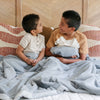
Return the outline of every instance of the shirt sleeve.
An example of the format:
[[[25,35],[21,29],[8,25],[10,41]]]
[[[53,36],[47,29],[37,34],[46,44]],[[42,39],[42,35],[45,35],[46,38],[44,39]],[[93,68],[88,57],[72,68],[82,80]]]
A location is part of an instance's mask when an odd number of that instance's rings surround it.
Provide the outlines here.
[[[30,41],[30,37],[27,35],[25,35],[21,40],[19,44],[24,48],[26,48],[28,45]]]
[[[42,42],[42,49],[45,48],[45,37],[43,36],[42,40],[41,44]]]
[[[56,33],[54,32],[56,31],[52,32],[50,37],[46,45],[47,48],[51,48],[55,46],[56,34],[55,36]]]
[[[82,54],[88,54],[88,47],[87,38],[84,34],[81,38],[80,42],[80,46],[79,53]]]

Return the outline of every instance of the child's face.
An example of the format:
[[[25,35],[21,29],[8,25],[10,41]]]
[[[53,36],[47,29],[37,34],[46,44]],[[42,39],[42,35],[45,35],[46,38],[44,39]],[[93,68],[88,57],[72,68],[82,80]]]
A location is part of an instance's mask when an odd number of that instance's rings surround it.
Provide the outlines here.
[[[68,27],[68,24],[66,24],[66,20],[62,17],[61,21],[59,25],[60,32],[63,33],[70,34],[74,32],[74,31],[73,27]]]
[[[41,21],[39,20],[37,25],[36,32],[37,33],[41,33],[43,31],[43,27]]]
[[[31,34],[36,35],[39,33],[41,33],[43,31],[43,27],[40,21],[40,19],[37,24],[36,30],[31,31]]]

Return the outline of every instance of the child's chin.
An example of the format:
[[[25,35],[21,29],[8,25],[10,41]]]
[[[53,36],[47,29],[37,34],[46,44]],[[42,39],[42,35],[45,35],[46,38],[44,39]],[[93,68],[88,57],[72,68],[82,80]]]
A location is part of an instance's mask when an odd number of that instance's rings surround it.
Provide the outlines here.
[[[41,31],[40,32],[40,33],[44,31],[43,30]]]
[[[61,33],[65,33],[61,30],[60,31]]]

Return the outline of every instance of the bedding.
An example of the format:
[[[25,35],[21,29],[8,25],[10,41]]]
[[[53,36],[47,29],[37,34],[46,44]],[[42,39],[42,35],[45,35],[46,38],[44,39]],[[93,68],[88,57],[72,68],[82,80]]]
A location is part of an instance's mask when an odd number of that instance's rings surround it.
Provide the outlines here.
[[[26,66],[26,67],[22,65],[22,67],[24,70],[22,72],[21,66],[18,66],[16,60],[14,61],[13,59],[13,63],[9,63],[10,56],[7,56],[3,58],[3,62],[0,65],[1,70],[0,81],[0,91],[1,95],[0,99],[2,99],[4,95],[11,99],[18,100],[22,99],[24,96],[24,98],[33,99],[31,98],[37,99],[42,97],[55,95],[61,93],[70,91],[80,93],[89,93],[97,95],[100,95],[100,72],[100,61],[88,59],[88,61],[81,61],[70,64],[64,64],[60,62],[57,58],[53,57],[49,57],[46,59],[41,60],[35,67]],[[34,56],[35,55],[31,54],[28,56],[33,55],[34,58]],[[15,69],[17,68],[18,70]],[[29,95],[24,95],[27,94]]]
[[[94,57],[92,60],[89,56],[88,61],[84,61],[71,64],[67,65],[62,64],[59,60],[53,57],[50,57],[46,59],[45,58],[41,61],[34,67],[27,66],[27,70],[26,67],[23,67],[24,71],[19,71],[15,70],[15,67],[11,64],[7,63],[6,57],[11,57],[9,56],[4,56],[11,54],[15,55],[15,51],[18,44],[20,40],[23,36],[23,30],[22,28],[18,28],[8,25],[4,24],[0,24],[0,99],[3,100],[26,100],[24,99],[33,100],[100,100],[100,82],[99,78],[100,68],[100,60],[94,60],[95,56],[96,57],[99,58],[100,56],[98,52],[100,52],[99,46],[99,33],[100,28],[86,25],[81,25],[80,29],[79,30],[84,34],[87,36],[88,40],[90,56]],[[46,38],[46,43],[52,31],[50,28],[44,27],[43,33],[40,34],[43,34]],[[20,70],[19,66],[15,66]],[[76,93],[71,93],[73,92],[78,92]],[[87,93],[91,93],[91,95],[89,94]]]
[[[15,55],[16,53],[16,49],[19,43],[19,42],[21,39],[25,34],[24,30],[23,29],[23,28],[11,26],[11,25],[4,24],[0,23],[0,55],[6,56],[7,55],[12,55],[10,54]],[[43,32],[40,34],[44,35],[45,39],[45,42],[46,44],[51,34],[52,30],[51,28],[47,27],[44,26],[43,28]]]
[[[43,97],[39,99],[26,99],[29,100],[100,100],[100,96],[92,95],[87,94],[83,93],[75,93],[69,92],[65,92],[63,93],[51,96]],[[23,98],[22,100],[24,100]],[[26,93],[26,95],[27,95],[27,94]]]
[[[86,35],[86,36],[88,40],[89,54],[91,57],[100,57],[100,52],[99,54],[100,50],[100,28],[95,26],[87,25],[82,24],[79,28],[79,31]]]
[[[57,46],[53,47],[49,50],[53,53],[51,54],[55,54],[61,56],[65,58],[70,58],[71,60],[72,56],[76,56],[76,58],[79,58],[79,54],[78,49],[74,48],[75,47],[63,46]]]

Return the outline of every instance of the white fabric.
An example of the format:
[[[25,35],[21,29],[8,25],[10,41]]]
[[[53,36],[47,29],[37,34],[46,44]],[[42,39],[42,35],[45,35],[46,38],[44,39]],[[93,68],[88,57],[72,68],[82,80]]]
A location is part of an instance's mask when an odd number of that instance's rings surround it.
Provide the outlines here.
[[[27,33],[22,39],[19,44],[24,48],[24,53],[34,52],[35,53],[39,53],[44,47],[45,49],[45,43],[44,36],[40,34],[37,35],[39,36],[34,36],[29,33]]]
[[[17,48],[18,45],[16,44],[10,43],[0,40],[0,47],[8,47]]]
[[[91,39],[87,39],[88,43],[88,48],[98,45],[100,45],[100,41]]]
[[[98,60],[100,60],[100,57],[94,57],[96,56],[90,58],[92,58]]]
[[[21,36],[25,35],[26,33],[27,32],[23,31],[18,34],[14,34],[13,32],[11,32],[6,28],[2,26],[0,26],[0,31],[2,32],[6,32],[6,33],[11,35],[14,36],[18,37]],[[13,28],[17,28],[15,27],[13,26]],[[13,29],[12,28],[12,30],[13,30]]]
[[[78,49],[80,47],[78,41],[77,42],[76,38],[71,39],[73,40],[67,40],[63,37],[62,36],[55,41],[55,45],[60,46],[64,45],[67,46],[73,47]]]
[[[80,93],[75,93],[68,92],[64,93],[51,96],[39,98],[40,99],[26,99],[29,100],[100,100],[100,96],[93,95]],[[26,95],[28,95],[27,93]],[[24,100],[23,98],[22,100]]]
[[[90,31],[96,31],[94,30],[99,31],[100,29],[99,27],[92,26],[81,24],[78,30],[81,32]]]

